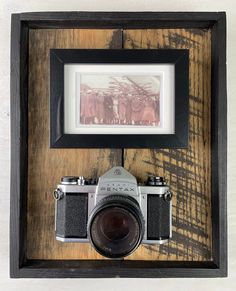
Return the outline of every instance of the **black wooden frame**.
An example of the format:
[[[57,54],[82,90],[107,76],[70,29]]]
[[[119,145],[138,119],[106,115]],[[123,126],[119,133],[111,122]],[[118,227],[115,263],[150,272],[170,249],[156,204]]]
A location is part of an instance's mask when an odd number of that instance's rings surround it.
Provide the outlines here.
[[[227,276],[227,210],[226,206],[227,180],[227,108],[226,85],[226,16],[224,12],[147,12],[143,13],[139,12],[132,13],[128,12],[44,12],[40,13],[24,13],[12,15],[11,54],[11,174],[10,227],[10,276],[14,278],[23,277],[149,277],[222,277]],[[211,124],[212,158],[212,230],[213,256],[212,261],[207,262],[139,261],[90,261],[62,260],[58,261],[50,260],[28,260],[26,256],[27,204],[28,125],[28,37],[30,28],[70,28],[68,27],[93,28],[131,28],[135,29],[146,28],[199,28],[212,29],[212,115]]]
[[[162,49],[156,50],[150,49],[146,50],[114,49],[51,49],[50,52],[50,147],[55,148],[150,148],[186,148],[188,143],[189,91],[189,52],[185,49]],[[174,111],[175,131],[173,134],[134,134],[130,135],[124,134],[66,134],[64,131],[64,64],[77,64],[85,64],[174,64],[175,70],[175,95],[175,107]]]

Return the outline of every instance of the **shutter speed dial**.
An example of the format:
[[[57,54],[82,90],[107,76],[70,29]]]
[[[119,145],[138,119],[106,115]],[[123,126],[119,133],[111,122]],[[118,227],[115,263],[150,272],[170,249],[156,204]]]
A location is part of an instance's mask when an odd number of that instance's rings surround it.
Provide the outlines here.
[[[95,178],[90,178],[88,179],[82,176],[63,176],[61,179],[61,184],[66,185],[96,185],[97,183],[97,179]]]

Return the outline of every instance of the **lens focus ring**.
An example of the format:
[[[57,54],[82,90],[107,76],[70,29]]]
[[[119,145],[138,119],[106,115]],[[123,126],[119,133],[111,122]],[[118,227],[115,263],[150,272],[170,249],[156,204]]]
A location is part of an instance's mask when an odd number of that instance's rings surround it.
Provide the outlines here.
[[[131,253],[138,247],[142,240],[144,232],[144,221],[138,202],[130,196],[118,195],[110,195],[101,200],[95,207],[90,216],[88,223],[88,235],[91,243],[97,251],[105,257],[114,258],[124,257]]]

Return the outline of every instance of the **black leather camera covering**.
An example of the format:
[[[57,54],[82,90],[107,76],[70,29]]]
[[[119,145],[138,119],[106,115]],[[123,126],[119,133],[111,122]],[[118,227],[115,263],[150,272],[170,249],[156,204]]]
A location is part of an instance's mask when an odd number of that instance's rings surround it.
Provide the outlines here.
[[[87,238],[87,230],[88,208],[88,193],[66,193],[63,198],[57,201],[57,215],[56,232],[57,236],[68,238]]]
[[[170,202],[165,200],[163,196],[149,194],[148,196],[147,205],[147,240],[168,239],[170,236]]]

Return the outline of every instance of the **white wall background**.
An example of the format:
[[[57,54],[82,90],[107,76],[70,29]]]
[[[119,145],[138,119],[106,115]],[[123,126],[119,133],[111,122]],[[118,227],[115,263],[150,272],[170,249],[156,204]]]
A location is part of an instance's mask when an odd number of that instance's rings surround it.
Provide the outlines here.
[[[208,0],[169,0],[167,1],[159,0],[59,0],[0,0],[0,291],[5,290],[33,290],[37,291],[62,290],[94,290],[98,291],[115,290],[177,290],[181,291],[188,290],[216,290],[236,290],[236,170],[236,56],[236,1],[232,0],[216,0],[212,1]],[[10,167],[9,163],[10,151],[9,145],[10,137],[9,127],[10,123],[10,28],[10,21],[11,13],[33,11],[61,11],[59,10],[70,11],[227,11],[228,45],[227,53],[228,65],[228,217],[229,273],[229,277],[224,279],[89,279],[9,279],[9,179]]]

